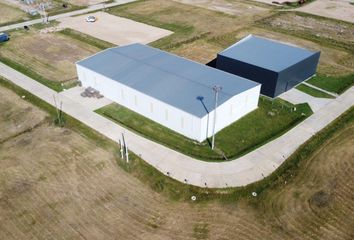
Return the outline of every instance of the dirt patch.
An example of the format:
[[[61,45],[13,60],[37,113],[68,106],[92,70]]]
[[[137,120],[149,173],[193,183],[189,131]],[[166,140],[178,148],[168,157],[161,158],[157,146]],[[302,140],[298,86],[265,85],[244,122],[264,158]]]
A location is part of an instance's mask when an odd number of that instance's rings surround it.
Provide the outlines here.
[[[58,26],[65,28],[70,28],[92,36],[99,39],[118,45],[125,45],[135,43],[139,43],[146,44],[172,34],[172,32],[167,30],[151,26],[128,19],[119,17],[103,12],[90,13],[91,14],[74,17],[71,17],[58,20],[62,23]],[[95,16],[97,19],[97,21],[93,23],[89,23],[85,21],[87,16]]]
[[[0,88],[0,143],[8,139],[36,126],[42,122],[45,118],[48,115],[46,114],[30,104],[24,101],[18,96],[12,92],[1,87]]]
[[[340,20],[349,22],[354,23],[354,5],[352,5],[353,1],[351,0],[317,0],[302,7],[297,9],[296,11],[299,11],[330,18],[332,18]]]
[[[315,206],[320,208],[325,207],[327,207],[332,199],[331,198],[330,194],[326,193],[326,192],[322,190],[317,192],[312,196],[311,197],[309,201],[310,203],[311,204]]]
[[[76,73],[75,62],[100,51],[98,48],[59,33],[38,33],[35,29],[28,32],[19,31],[11,33],[11,40],[1,47],[0,56],[4,57],[30,68],[31,70],[52,81],[59,82],[63,82],[76,79],[77,75]]]

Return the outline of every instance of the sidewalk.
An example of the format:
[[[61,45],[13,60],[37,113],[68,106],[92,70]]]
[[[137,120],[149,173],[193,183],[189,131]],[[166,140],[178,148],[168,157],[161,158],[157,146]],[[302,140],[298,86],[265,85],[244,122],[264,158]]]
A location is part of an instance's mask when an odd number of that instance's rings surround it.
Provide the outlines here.
[[[353,105],[354,101],[354,87],[352,87],[336,99],[327,104],[326,107],[321,109],[285,134],[248,154],[232,161],[219,163],[205,162],[191,158],[161,145],[144,138],[101,116],[74,100],[52,90],[32,79],[1,63],[0,64],[0,75],[8,79],[17,85],[37,96],[47,102],[53,105],[53,94],[58,101],[62,101],[63,105],[63,111],[109,138],[117,142],[123,132],[129,149],[160,171],[165,174],[169,172],[171,177],[183,183],[186,178],[188,184],[205,187],[205,182],[208,187],[213,187],[218,188],[243,186],[257,181],[270,174],[290,156],[298,147],[312,136],[330,123]]]
[[[69,12],[64,13],[52,16],[49,16],[48,21],[51,21],[56,20],[62,18],[70,17],[76,15],[84,14],[90,12],[100,10],[106,8],[117,6],[128,3],[136,1],[137,0],[117,0],[112,3],[107,4],[103,4],[105,3],[88,6],[87,8]],[[19,28],[23,28],[24,26],[28,26],[40,23],[42,23],[42,19],[38,19],[32,20],[6,26],[0,27],[0,32],[5,32],[14,29]]]

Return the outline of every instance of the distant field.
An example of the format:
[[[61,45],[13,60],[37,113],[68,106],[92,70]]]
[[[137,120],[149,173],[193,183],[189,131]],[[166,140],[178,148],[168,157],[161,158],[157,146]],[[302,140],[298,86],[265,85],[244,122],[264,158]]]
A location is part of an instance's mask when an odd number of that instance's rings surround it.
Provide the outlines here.
[[[233,5],[238,6],[236,2],[221,4],[222,0],[211,3],[217,5],[222,9],[218,12],[209,10],[204,7],[196,7],[189,4],[205,5],[208,0],[195,2],[184,0],[177,0],[181,2],[188,2],[188,5],[170,1],[151,1],[147,0],[133,3],[124,6],[120,6],[109,9],[109,13],[175,31],[175,34],[152,43],[150,45],[166,50],[201,63],[206,63],[214,59],[218,52],[251,33],[298,45],[309,49],[322,51],[319,68],[320,73],[334,76],[338,74],[342,75],[353,72],[354,62],[352,35],[354,31],[353,24],[339,23],[334,20],[313,16],[307,14],[290,12],[277,13],[271,8],[253,13],[259,6],[244,2],[239,8],[244,10],[240,13],[235,15],[221,13],[223,7],[233,9]]]
[[[354,108],[336,132],[328,135],[328,139],[312,154],[298,164],[296,170],[286,176],[278,176],[275,187],[269,187],[256,197],[251,196],[252,189],[247,189],[247,196],[237,200],[200,202],[200,195],[189,187],[163,177],[156,181],[144,181],[144,173],[155,178],[159,174],[145,165],[143,172],[126,173],[117,164],[123,165],[117,156],[117,146],[108,140],[104,140],[71,120],[62,128],[52,126],[51,117],[31,131],[25,126],[20,134],[13,135],[4,142],[0,143],[0,217],[0,238],[9,240],[30,238],[37,239],[116,239],[116,235],[125,240],[166,239],[186,240],[205,239],[239,239],[250,240],[259,239],[350,240],[354,234],[354,215],[352,209],[354,202],[354,164],[352,160],[354,152]],[[0,110],[5,111],[7,102],[17,102],[12,111],[22,111],[24,115],[18,119],[17,125],[27,124],[26,112],[34,111],[43,116],[48,115],[3,87],[4,83],[0,79]],[[230,189],[216,191],[210,190],[216,198],[227,198]],[[0,126],[11,128],[17,127],[7,120],[0,117]],[[168,190],[172,196],[184,196],[187,201],[173,200],[166,197]],[[137,163],[133,157],[130,165],[124,166],[127,171],[133,171]],[[24,95],[38,104],[42,104],[24,92],[17,89],[19,96]],[[189,200],[192,194],[197,196],[197,201],[193,203]],[[173,188],[167,189],[166,182],[173,182]]]
[[[233,9],[240,12],[236,15],[231,15],[206,9],[172,1],[157,0],[149,1],[140,1],[122,6],[115,7],[109,9],[109,13],[141,22],[173,31],[175,33],[170,36],[154,42],[149,45],[166,50],[175,52],[182,55],[204,63],[207,62],[206,57],[213,59],[219,48],[215,47],[208,48],[206,53],[203,51],[210,46],[196,46],[195,41],[202,41],[199,43],[205,43],[209,38],[225,34],[229,32],[241,29],[254,21],[270,14],[270,9],[257,7],[256,9],[253,4],[242,3],[242,12],[237,4]],[[180,47],[186,49],[180,51]]]
[[[272,16],[258,21],[260,25],[272,30],[286,33],[293,36],[299,37],[318,42],[321,44],[347,50],[350,52],[354,53],[354,45],[352,38],[354,31],[354,25],[352,24],[310,15],[305,13],[289,12],[280,12]]]
[[[23,31],[16,31],[11,33],[11,40],[1,46],[0,56],[0,60],[6,63],[10,62],[14,67],[18,66],[21,71],[26,71],[27,74],[31,75],[31,73],[35,74],[34,78],[38,80],[42,80],[43,83],[56,90],[60,90],[60,83],[69,84],[76,81],[77,77],[75,65],[75,62],[93,54],[99,51],[100,49],[94,46],[66,35],[58,33],[39,33],[35,28],[27,32]]]
[[[3,1],[0,1],[0,26],[5,24],[8,23],[19,21],[25,18],[26,17],[26,13],[18,8],[9,5],[4,3]]]

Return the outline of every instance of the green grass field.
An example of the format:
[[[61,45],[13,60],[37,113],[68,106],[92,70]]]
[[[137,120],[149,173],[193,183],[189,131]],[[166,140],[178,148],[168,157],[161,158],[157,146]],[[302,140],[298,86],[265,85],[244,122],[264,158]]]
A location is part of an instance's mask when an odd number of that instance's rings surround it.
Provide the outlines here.
[[[307,81],[309,83],[317,87],[321,88],[330,92],[333,92],[339,94],[343,92],[352,86],[353,86],[354,82],[354,74],[348,74],[350,75],[338,76],[332,76],[318,75],[314,77]]]
[[[300,84],[295,88],[314,97],[321,98],[334,98],[333,96],[326,93],[322,91],[316,89],[304,84]]]
[[[261,98],[258,109],[252,112],[216,134],[216,150],[212,152],[208,140],[201,143],[189,139],[126,108],[115,103],[96,110],[96,112],[150,139],[174,149],[188,155],[207,161],[221,161],[238,157],[264,144],[270,140],[282,134],[310,115],[312,112],[307,104],[296,105],[297,111],[290,110],[296,106],[277,100],[273,102],[265,98]]]

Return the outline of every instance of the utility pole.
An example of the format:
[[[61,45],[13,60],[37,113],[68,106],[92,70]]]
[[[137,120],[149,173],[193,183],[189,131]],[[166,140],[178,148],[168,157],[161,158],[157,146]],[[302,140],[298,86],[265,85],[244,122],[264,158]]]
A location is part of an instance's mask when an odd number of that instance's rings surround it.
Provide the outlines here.
[[[214,149],[215,143],[215,135],[216,119],[217,115],[216,114],[218,103],[218,97],[219,93],[222,89],[222,87],[218,85],[215,85],[213,88],[214,93],[215,91],[215,101],[214,118],[213,125],[212,142],[212,149]]]

